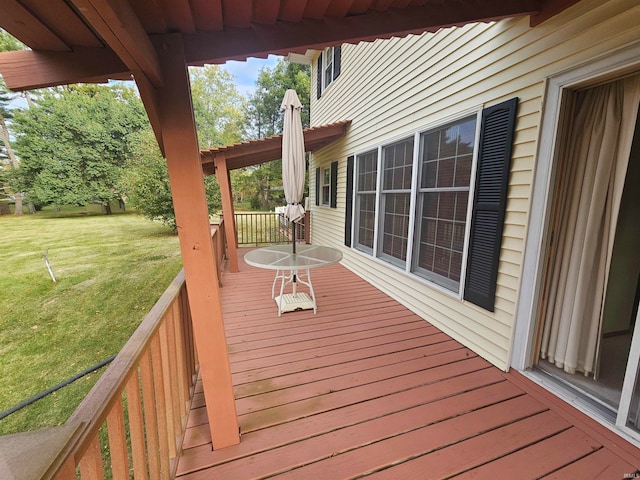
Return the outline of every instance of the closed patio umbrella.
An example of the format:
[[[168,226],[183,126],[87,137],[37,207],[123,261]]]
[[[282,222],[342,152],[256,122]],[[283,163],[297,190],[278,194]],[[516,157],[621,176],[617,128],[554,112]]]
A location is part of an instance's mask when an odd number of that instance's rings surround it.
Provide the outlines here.
[[[303,198],[305,179],[304,141],[300,111],[302,107],[295,90],[289,89],[285,94],[281,107],[284,112],[282,147],[282,164],[283,186],[287,203],[285,215],[292,223],[304,218],[305,210],[301,203]]]
[[[304,142],[300,112],[302,105],[294,89],[286,90],[280,109],[284,110],[284,116],[282,140],[282,164],[283,186],[287,205],[285,211],[285,216],[293,224],[293,253],[296,254],[296,222],[304,218],[305,210],[302,204],[305,180]],[[293,282],[293,292],[296,293],[296,277],[294,273]]]

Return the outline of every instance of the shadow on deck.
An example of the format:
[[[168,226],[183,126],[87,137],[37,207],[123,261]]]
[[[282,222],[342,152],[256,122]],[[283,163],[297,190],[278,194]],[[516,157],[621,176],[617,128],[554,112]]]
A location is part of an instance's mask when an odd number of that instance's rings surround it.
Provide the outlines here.
[[[319,312],[301,311],[278,315],[270,295],[274,272],[251,267],[241,262],[241,273],[225,275],[221,294],[242,439],[239,445],[213,452],[202,393],[196,393],[176,477],[182,480],[271,478],[312,479],[373,478],[377,479],[504,478],[546,478],[551,479],[628,478],[640,469],[640,450],[631,445],[516,372],[502,372],[339,264],[312,272]]]

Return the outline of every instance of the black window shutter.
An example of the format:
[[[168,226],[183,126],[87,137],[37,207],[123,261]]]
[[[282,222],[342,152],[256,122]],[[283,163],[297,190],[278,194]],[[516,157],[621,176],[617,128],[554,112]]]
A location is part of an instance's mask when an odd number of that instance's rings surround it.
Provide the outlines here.
[[[334,80],[340,75],[341,69],[341,46],[336,46],[333,50],[333,75],[332,79]]]
[[[322,51],[318,57],[317,64],[317,99],[321,98],[322,90],[323,67],[323,63],[322,58],[323,56]]]
[[[318,168],[316,168],[316,179],[315,183],[316,187],[315,192],[315,202],[316,206],[320,206],[320,194],[321,184],[320,182],[321,170],[318,166]]]
[[[338,162],[336,161],[331,163],[330,170],[330,208],[337,208],[337,186],[338,166]]]
[[[511,157],[518,99],[515,98],[483,110],[478,155],[478,168],[476,179],[465,284],[464,298],[469,301],[489,311],[494,311],[495,297],[499,258],[504,222]]]
[[[345,220],[344,243],[346,246],[351,247],[352,241],[351,237],[352,233],[352,215],[353,193],[354,171],[354,156],[349,156],[347,159],[347,168],[346,191]]]

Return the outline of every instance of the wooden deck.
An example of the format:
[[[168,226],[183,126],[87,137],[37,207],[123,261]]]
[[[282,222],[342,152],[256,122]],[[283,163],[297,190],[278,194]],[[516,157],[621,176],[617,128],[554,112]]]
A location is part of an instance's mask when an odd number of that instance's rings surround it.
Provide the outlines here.
[[[285,479],[341,479],[345,478],[398,479],[480,478],[619,479],[632,477],[640,470],[639,450],[516,372],[503,373],[340,265],[312,271],[319,313],[297,311],[278,318],[270,289],[274,273],[245,265],[241,260],[241,273],[223,276],[222,300],[242,437],[240,445],[213,452],[201,393],[196,393],[178,471],[179,480],[272,478]]]

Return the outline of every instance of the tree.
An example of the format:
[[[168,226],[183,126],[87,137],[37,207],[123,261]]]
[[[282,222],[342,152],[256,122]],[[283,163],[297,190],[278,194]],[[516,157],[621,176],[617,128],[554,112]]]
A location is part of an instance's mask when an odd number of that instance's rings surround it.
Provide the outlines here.
[[[238,92],[229,73],[216,66],[208,66],[200,68],[191,68],[190,77],[195,118],[200,147],[204,149],[238,142],[242,139],[244,116],[242,108],[244,100]],[[143,132],[138,136],[127,173],[122,183],[124,192],[126,191],[132,204],[150,219],[159,220],[175,229],[176,225],[167,167],[150,132]],[[209,210],[212,213],[220,211],[221,205],[219,186],[214,176],[209,176],[204,180]]]
[[[13,116],[9,105],[13,97],[0,77],[0,170],[2,175],[0,177],[0,194],[13,197],[15,204],[15,215],[22,215],[22,193],[11,188],[11,175],[12,171],[18,168],[19,162],[13,150],[8,122]],[[0,52],[20,50],[25,49],[24,45],[5,31],[0,28]]]
[[[190,78],[194,113],[200,147],[206,149],[236,143],[242,140],[244,134],[245,116],[243,111],[244,99],[237,90],[231,74],[217,66],[210,65],[203,67],[195,67],[190,69]]]
[[[155,139],[155,137],[149,128],[136,134],[136,138],[132,140],[133,146],[131,157],[126,173],[122,178],[120,186],[122,191],[126,192],[129,202],[146,217],[152,220],[157,220],[176,230],[176,222],[166,160],[162,156]],[[205,178],[205,188],[209,210],[211,212],[218,212],[221,208],[221,200],[219,188],[214,176]]]
[[[273,68],[264,68],[260,70],[256,84],[256,91],[249,99],[245,111],[248,121],[248,126],[247,130],[253,138],[261,138],[276,135],[282,132],[283,115],[280,109],[282,100],[287,89],[295,89],[303,106],[301,114],[303,127],[308,127],[310,123],[309,111],[310,71],[308,66],[290,63],[280,59]],[[282,189],[282,165],[280,159],[246,169],[250,177],[248,181],[245,175],[236,175],[234,188],[242,186],[253,185],[251,197],[252,208],[256,209],[269,210],[276,205],[282,204],[284,197],[284,193]]]
[[[33,107],[16,113],[13,124],[16,135],[16,148],[21,160],[18,176],[21,187],[34,202],[45,204],[85,205],[98,202],[110,213],[110,202],[120,200],[123,194],[119,189],[120,178],[131,150],[131,136],[148,125],[142,104],[134,91],[120,83],[108,86],[90,85],[75,85],[44,90],[35,101]]]

